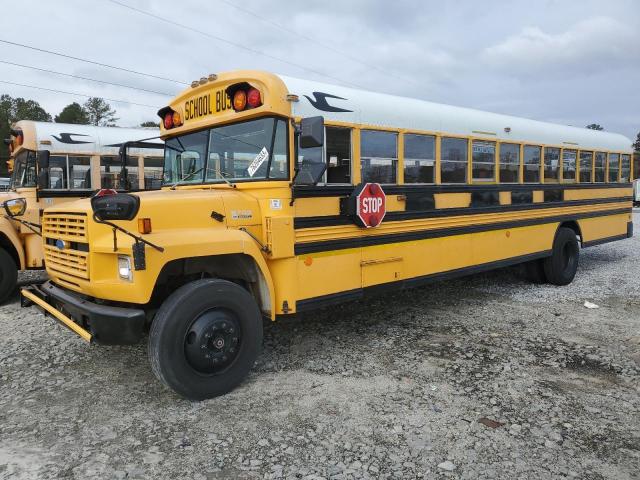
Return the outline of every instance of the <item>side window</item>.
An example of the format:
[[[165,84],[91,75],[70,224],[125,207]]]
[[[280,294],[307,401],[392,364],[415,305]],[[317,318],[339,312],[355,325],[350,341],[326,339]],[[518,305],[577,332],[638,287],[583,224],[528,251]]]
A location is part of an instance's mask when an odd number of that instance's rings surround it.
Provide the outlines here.
[[[91,189],[91,180],[90,157],[73,156],[69,156],[68,160],[69,180],[71,189]]]
[[[428,135],[404,134],[404,183],[435,183],[435,137]]]
[[[621,166],[620,181],[625,183],[630,181],[631,158],[629,154],[622,154],[621,157]]]
[[[500,182],[511,183],[517,183],[519,179],[520,151],[520,146],[515,144],[500,143]]]
[[[121,167],[117,157],[113,156],[101,156],[100,158],[101,188],[119,189],[119,179]]]
[[[126,185],[123,186],[127,190],[139,190],[139,161],[138,156],[127,155],[126,164]],[[122,186],[118,187],[122,189]]]
[[[472,178],[474,182],[491,182],[495,180],[495,142],[480,141],[474,140],[472,143]]]
[[[618,182],[619,164],[619,154],[615,153],[611,153],[613,154],[609,154],[608,166],[609,170],[608,181],[611,182]]]
[[[541,147],[535,146],[524,146],[524,183],[536,183],[540,182],[540,173],[541,151]]]
[[[361,130],[361,174],[362,182],[396,183],[397,179],[396,173],[397,167],[397,133],[392,132],[365,130]]]
[[[145,190],[153,189],[157,189],[161,187],[162,181],[164,158],[160,157],[143,157],[144,165],[144,186]]]
[[[605,181],[606,157],[606,153],[602,152],[596,152],[595,157],[595,177],[594,181],[600,183]]]
[[[467,154],[468,140],[459,138],[455,138],[443,137],[441,141],[441,183],[466,183],[467,179],[467,167],[468,163]]]
[[[559,170],[560,162],[560,148],[546,147],[544,151],[544,182],[558,182],[560,169]]]
[[[325,144],[327,168],[326,173],[326,183],[331,184],[351,184],[351,130],[347,128],[326,127]]]
[[[568,150],[564,149],[563,152],[563,181],[568,182],[575,182],[576,178],[576,170],[577,150]]]
[[[592,176],[593,158],[593,153],[581,151],[580,154],[580,167],[579,182],[586,183],[593,182]]]
[[[51,155],[49,162],[49,179],[48,188],[53,189],[68,189],[67,180],[67,157],[65,156]]]

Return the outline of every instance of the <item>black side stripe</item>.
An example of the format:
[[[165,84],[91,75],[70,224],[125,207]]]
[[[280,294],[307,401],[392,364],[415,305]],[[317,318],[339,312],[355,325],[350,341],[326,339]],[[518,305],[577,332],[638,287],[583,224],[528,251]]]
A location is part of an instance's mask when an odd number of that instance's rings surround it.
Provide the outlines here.
[[[580,214],[563,215],[505,222],[498,222],[490,224],[475,225],[397,233],[381,235],[321,241],[295,244],[294,251],[296,255],[301,255],[313,253],[388,244],[443,237],[513,228],[562,222],[582,219],[631,213],[631,208],[622,208],[593,212],[588,212]]]
[[[595,240],[587,242],[583,242],[582,246],[585,248],[604,244],[616,241],[625,239],[630,238],[627,234],[621,234],[623,235],[618,235]]]
[[[554,208],[624,202],[632,202],[633,196],[610,198],[577,200],[528,204],[516,204],[482,207],[469,207],[438,209],[432,210],[389,212],[385,215],[384,222],[429,218],[435,218],[464,215],[474,215],[505,212],[534,210],[550,208]],[[294,219],[294,229],[323,227],[328,226],[348,225],[354,222],[346,215],[327,215],[329,216],[299,217]]]
[[[536,253],[520,256],[452,270],[416,277],[404,280],[386,283],[369,287],[350,290],[337,293],[296,301],[296,312],[302,312],[307,311],[353,300],[361,299],[367,296],[400,289],[411,288],[417,287],[437,281],[458,278],[467,275],[484,272],[550,256],[552,251],[545,251]]]
[[[507,184],[485,185],[457,185],[453,184],[441,185],[383,185],[384,192],[391,195],[405,194],[414,192],[427,194],[440,193],[461,193],[477,191],[506,191],[557,190],[590,189],[632,188],[632,183],[586,183],[564,184],[531,184]],[[323,185],[319,186],[293,186],[293,198],[306,198],[340,196],[349,196],[355,187],[351,185]]]

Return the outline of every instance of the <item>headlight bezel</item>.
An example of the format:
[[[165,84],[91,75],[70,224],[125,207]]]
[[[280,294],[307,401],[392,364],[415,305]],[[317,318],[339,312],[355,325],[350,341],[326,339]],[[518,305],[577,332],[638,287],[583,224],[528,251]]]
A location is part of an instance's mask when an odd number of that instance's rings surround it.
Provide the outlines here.
[[[117,255],[117,266],[118,276],[121,280],[125,280],[130,282],[133,281],[133,271],[131,257],[127,255]]]

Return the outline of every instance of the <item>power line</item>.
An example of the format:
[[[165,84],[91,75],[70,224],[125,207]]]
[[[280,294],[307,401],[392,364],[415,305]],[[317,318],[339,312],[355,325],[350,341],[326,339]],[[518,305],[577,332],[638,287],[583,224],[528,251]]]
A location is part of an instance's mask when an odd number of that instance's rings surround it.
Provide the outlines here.
[[[387,70],[375,65],[367,63],[352,55],[336,48],[329,44],[320,41],[312,37],[305,35],[267,18],[263,17],[255,12],[235,4],[228,0],[218,0],[221,2],[244,13],[260,20],[265,23],[269,24],[290,34],[316,44],[326,49],[343,56],[348,59],[367,67],[378,71],[386,75],[391,76],[404,81],[420,85],[417,81],[397,75],[391,71]]]
[[[190,32],[194,32],[204,36],[244,50],[296,67],[323,77],[329,78],[335,81],[352,86],[364,88],[358,85],[338,78],[311,68],[303,66],[289,60],[272,55],[245,45],[243,45],[198,29],[192,26],[189,26],[135,7],[128,5],[117,0],[106,0],[112,3],[144,15],[184,29]]]
[[[57,93],[60,93],[75,96],[79,96],[89,98],[93,98],[94,96],[73,92],[64,91],[47,88],[38,86],[0,80],[0,83],[11,85],[31,88],[41,90]],[[121,103],[152,108],[160,108],[157,106],[132,102],[124,100],[100,97],[106,100],[113,102]]]
[[[0,42],[3,43],[37,51],[83,62],[100,66],[138,75],[176,83],[184,85],[190,85],[190,83],[164,77],[158,76],[129,69],[115,66],[95,61],[69,55],[28,45],[1,39]]]
[[[54,71],[32,66],[20,64],[8,61],[0,60],[0,63],[25,68],[31,69],[48,73],[70,77],[110,85],[127,88],[160,95],[172,97],[176,95],[174,94],[164,93],[133,86],[111,82],[65,73]]]

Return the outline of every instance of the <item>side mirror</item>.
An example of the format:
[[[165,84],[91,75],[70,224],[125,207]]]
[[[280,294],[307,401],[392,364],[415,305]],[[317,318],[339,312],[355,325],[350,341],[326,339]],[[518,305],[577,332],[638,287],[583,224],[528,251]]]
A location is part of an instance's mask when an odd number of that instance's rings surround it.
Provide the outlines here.
[[[16,199],[11,199],[4,202],[3,206],[8,216],[13,218],[14,217],[20,216],[24,214],[26,209],[27,203],[26,198],[14,198]]]
[[[38,151],[37,152],[37,164],[40,170],[41,169],[45,169],[45,170],[49,169],[50,159],[50,151],[48,150],[40,150]]]
[[[37,185],[40,190],[43,190],[49,188],[49,176],[50,156],[50,152],[47,150],[39,150],[37,153],[37,162],[38,168]]]
[[[91,205],[94,215],[99,221],[122,220],[132,220],[138,212],[140,205],[140,201],[139,197],[132,195],[123,193],[109,194],[107,193],[100,196],[97,195],[91,198]]]
[[[322,116],[313,117],[303,118],[300,123],[300,129],[299,144],[300,148],[307,148],[322,147],[324,143],[324,120]]]

